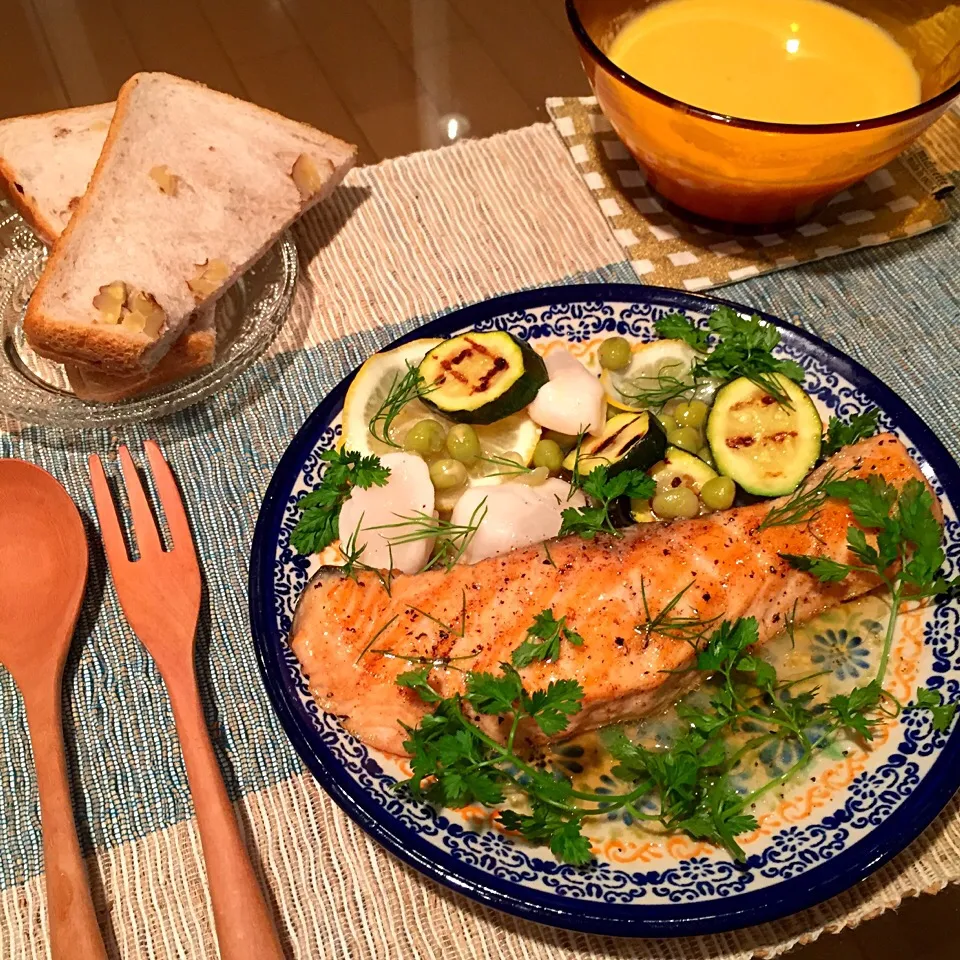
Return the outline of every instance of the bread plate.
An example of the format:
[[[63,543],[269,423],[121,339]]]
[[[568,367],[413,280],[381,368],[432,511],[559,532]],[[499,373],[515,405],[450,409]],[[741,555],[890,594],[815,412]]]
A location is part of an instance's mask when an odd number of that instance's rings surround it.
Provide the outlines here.
[[[235,379],[264,353],[283,323],[295,286],[298,266],[295,244],[289,231],[225,293],[215,306],[217,341],[214,363],[193,376],[169,383],[151,392],[115,402],[87,402],[74,395],[63,366],[40,357],[27,345],[22,326],[25,309],[45,263],[47,250],[6,202],[0,202],[0,411],[24,423],[77,427],[122,424],[152,420],[199,402]]]

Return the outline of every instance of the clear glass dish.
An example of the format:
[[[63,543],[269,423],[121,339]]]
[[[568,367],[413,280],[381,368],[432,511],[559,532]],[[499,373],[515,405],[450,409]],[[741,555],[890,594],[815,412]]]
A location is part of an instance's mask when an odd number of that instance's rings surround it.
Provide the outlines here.
[[[73,394],[63,367],[36,355],[26,342],[22,327],[24,312],[47,256],[46,248],[6,202],[0,199],[0,412],[21,422],[79,428],[116,425],[153,420],[192,405],[225,386],[247,368],[266,350],[281,326],[291,300],[297,276],[296,246],[288,232],[228,290],[216,305],[217,344],[214,364],[195,374],[134,398],[108,403],[81,400]]]

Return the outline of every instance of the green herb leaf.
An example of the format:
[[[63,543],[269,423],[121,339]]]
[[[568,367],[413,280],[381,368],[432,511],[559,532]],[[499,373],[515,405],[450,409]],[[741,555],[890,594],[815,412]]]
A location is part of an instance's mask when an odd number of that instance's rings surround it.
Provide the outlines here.
[[[686,343],[699,353],[705,353],[708,347],[708,332],[696,325],[682,314],[675,313],[663,317],[655,322],[654,326],[660,336],[669,339],[678,339]]]
[[[397,676],[396,683],[400,686],[414,690],[425,703],[438,703],[443,698],[429,685],[428,678],[431,669],[428,665],[421,669],[403,672]]]
[[[882,686],[875,680],[863,686],[854,688],[847,694],[837,694],[830,699],[829,706],[841,725],[859,734],[868,741],[874,739],[870,727],[876,723],[870,720],[867,714],[879,705],[882,693]]]
[[[748,647],[757,643],[759,638],[757,618],[740,618],[733,624],[725,620],[712,635],[704,648],[698,652],[696,664],[698,670],[712,672],[731,667]]]
[[[853,415],[847,423],[836,417],[831,417],[829,421],[827,435],[823,442],[821,449],[821,457],[826,458],[837,452],[843,447],[857,442],[873,435],[877,432],[880,413],[879,409],[873,408],[864,413]]]
[[[388,391],[377,410],[369,422],[368,429],[371,436],[390,447],[399,448],[400,444],[393,438],[391,432],[394,421],[407,404],[428,394],[437,388],[436,385],[426,385],[417,368],[407,361],[404,375],[395,374]]]
[[[572,679],[562,679],[549,683],[546,689],[537,690],[528,695],[524,692],[522,696],[522,705],[525,713],[535,721],[545,735],[552,736],[566,729],[570,717],[581,710],[584,693],[583,689],[577,681]]]
[[[561,640],[565,640],[575,646],[583,645],[583,639],[579,634],[568,627],[564,615],[558,621],[554,616],[552,609],[548,608],[536,615],[533,625],[528,628],[525,640],[511,653],[511,660],[514,666],[521,669],[538,660],[555,660],[559,657]]]
[[[337,539],[340,509],[354,487],[367,488],[386,485],[390,472],[375,455],[365,456],[355,451],[323,451],[320,458],[326,465],[319,487],[304,496],[297,502],[302,515],[291,534],[291,544],[301,554],[317,553]]]
[[[840,582],[855,568],[833,560],[829,558],[782,553],[778,555],[796,569],[810,573],[822,582]]]
[[[533,813],[529,815],[519,814],[511,810],[500,811],[500,822],[504,828],[519,832],[529,841],[536,844],[548,844],[551,850],[560,860],[576,865],[584,865],[593,859],[589,841],[582,834],[579,820],[567,817],[543,803],[533,802]]]
[[[780,342],[779,330],[756,315],[749,318],[742,317],[729,307],[720,307],[708,318],[708,327],[717,340],[709,355],[695,366],[694,373],[696,377],[713,376],[725,382],[741,377],[746,377],[770,394],[779,403],[789,407],[788,397],[775,378],[777,374],[802,384],[805,374],[803,368],[793,361],[776,358],[772,352]]]
[[[471,672],[467,679],[465,699],[480,715],[502,715],[512,713],[515,705],[522,695],[522,683],[515,669],[510,665],[502,664],[503,673],[499,675],[485,672]]]
[[[648,500],[656,491],[656,482],[644,472],[639,470],[625,470],[610,478],[608,465],[599,465],[577,481],[582,490],[596,503],[582,508],[565,508],[561,514],[562,523],[558,536],[578,534],[585,539],[592,540],[598,533],[605,532],[620,536],[619,532],[613,525],[609,516],[609,510],[612,503],[621,496]],[[578,476],[575,469],[574,474],[575,481]]]
[[[949,728],[957,711],[958,703],[945,703],[941,692],[921,687],[917,689],[915,702],[907,705],[906,710],[923,709],[930,711],[933,728],[939,732],[946,732]]]

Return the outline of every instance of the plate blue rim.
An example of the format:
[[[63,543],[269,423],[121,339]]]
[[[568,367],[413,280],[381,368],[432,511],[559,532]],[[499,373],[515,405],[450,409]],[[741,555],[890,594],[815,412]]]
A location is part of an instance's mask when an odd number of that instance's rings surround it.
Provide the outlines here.
[[[708,934],[773,921],[812,906],[851,888],[909,845],[931,823],[960,786],[960,725],[955,729],[920,786],[885,822],[830,861],[798,876],[759,891],[692,904],[625,906],[582,902],[510,883],[468,866],[406,828],[381,818],[382,810],[356,786],[315,732],[302,726],[291,704],[297,701],[293,687],[284,679],[281,646],[285,641],[271,623],[274,607],[273,562],[287,493],[323,428],[340,407],[355,370],[331,391],[301,427],[281,459],[265,494],[253,537],[249,576],[250,618],[257,659],[268,696],[289,739],[311,772],[340,807],[367,833],[396,856],[430,878],[485,905],[536,922],[581,932],[634,937],[663,937]],[[721,304],[751,312],[806,341],[812,356],[829,364],[889,413],[929,462],[954,506],[960,506],[960,468],[940,441],[911,408],[863,366],[801,328],[753,308],[718,298],[634,284],[588,284],[538,288],[502,296],[455,310],[393,341],[391,347],[422,337],[440,337],[498,315],[564,303],[589,302],[651,303],[681,310],[704,311]]]

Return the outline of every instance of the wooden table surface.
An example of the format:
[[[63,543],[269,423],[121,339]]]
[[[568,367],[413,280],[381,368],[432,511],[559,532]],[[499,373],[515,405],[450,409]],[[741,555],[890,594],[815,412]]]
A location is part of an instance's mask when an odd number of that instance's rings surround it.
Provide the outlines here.
[[[121,82],[138,70],[164,70],[194,79],[310,123],[359,145],[361,164],[444,144],[462,136],[481,136],[547,119],[543,104],[547,96],[589,93],[564,13],[563,0],[0,0],[5,45],[0,60],[0,118],[114,99]],[[798,949],[801,960],[951,960],[958,955],[955,939],[960,930],[960,888],[954,887],[934,897],[926,895],[860,927]]]

